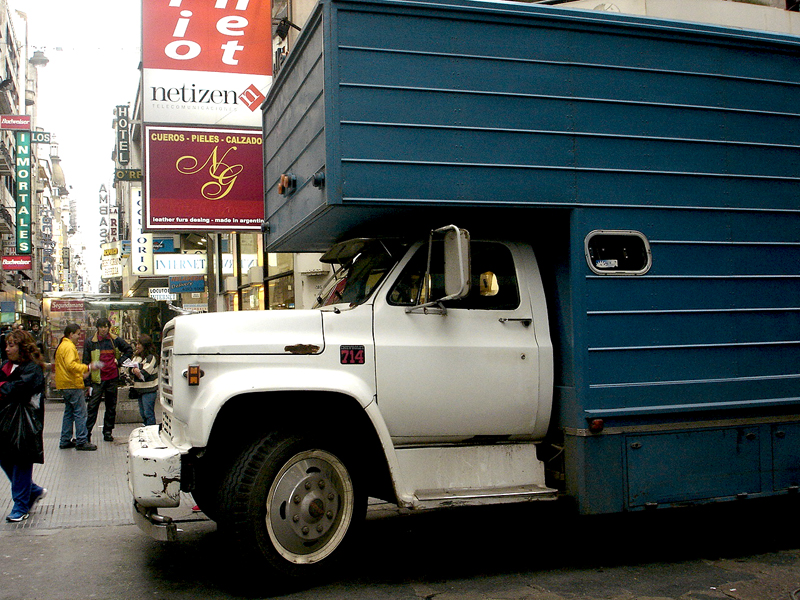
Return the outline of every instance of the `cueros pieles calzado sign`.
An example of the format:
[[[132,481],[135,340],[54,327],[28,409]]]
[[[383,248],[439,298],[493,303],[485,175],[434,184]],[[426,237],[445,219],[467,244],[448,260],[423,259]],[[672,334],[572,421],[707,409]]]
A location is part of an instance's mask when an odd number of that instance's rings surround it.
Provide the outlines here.
[[[262,133],[248,130],[158,127],[146,127],[146,229],[151,230],[259,230],[263,217],[262,180]]]

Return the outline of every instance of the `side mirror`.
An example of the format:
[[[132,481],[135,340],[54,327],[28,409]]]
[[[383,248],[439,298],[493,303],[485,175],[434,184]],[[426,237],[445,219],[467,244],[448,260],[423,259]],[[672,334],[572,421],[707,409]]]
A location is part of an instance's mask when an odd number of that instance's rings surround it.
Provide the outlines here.
[[[421,297],[428,299],[422,303],[406,308],[406,313],[417,313],[447,315],[447,309],[442,303],[446,301],[464,298],[470,292],[471,280],[470,236],[467,230],[461,229],[453,225],[430,231],[428,247],[427,264]],[[431,262],[433,258],[434,237],[443,240],[443,259],[444,297],[440,298],[432,297],[431,286]]]
[[[436,231],[444,233],[444,280],[446,297],[441,300],[459,299],[466,296],[470,290],[470,241],[468,231],[451,225]]]

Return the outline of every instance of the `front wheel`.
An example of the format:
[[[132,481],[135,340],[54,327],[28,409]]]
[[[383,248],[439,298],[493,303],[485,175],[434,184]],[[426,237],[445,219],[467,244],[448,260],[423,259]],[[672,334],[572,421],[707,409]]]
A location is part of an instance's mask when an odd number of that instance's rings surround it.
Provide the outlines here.
[[[301,437],[274,435],[261,439],[241,455],[226,479],[222,494],[231,510],[231,529],[236,540],[245,550],[258,553],[280,574],[290,579],[307,578],[319,574],[342,553],[347,541],[353,536],[353,527],[362,521],[366,507],[366,497],[360,490],[353,474],[353,466],[348,466],[342,450]]]

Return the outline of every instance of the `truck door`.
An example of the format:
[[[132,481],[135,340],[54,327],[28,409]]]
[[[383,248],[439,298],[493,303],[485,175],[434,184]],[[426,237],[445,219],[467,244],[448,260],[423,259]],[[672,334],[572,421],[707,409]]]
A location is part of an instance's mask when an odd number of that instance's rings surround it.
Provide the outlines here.
[[[447,303],[445,315],[410,313],[406,309],[419,302],[419,288],[426,273],[427,245],[411,248],[412,254],[396,279],[375,302],[374,322],[378,405],[395,443],[455,441],[481,436],[530,436],[544,434],[550,414],[552,374],[552,351],[548,337],[546,311],[542,295],[537,300],[539,314],[534,314],[531,293],[525,278],[532,273],[540,290],[541,286],[532,251],[526,246],[491,242],[472,242],[471,293],[465,298]],[[441,248],[434,245],[431,278],[432,297],[442,297]],[[544,336],[544,351],[540,349],[536,334]]]

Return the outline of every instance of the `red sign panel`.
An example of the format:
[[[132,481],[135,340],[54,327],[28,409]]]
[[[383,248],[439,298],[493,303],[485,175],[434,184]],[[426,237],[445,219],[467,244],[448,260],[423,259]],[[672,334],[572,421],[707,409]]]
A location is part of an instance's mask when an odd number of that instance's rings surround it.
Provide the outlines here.
[[[187,230],[259,230],[264,217],[262,189],[262,133],[249,130],[194,128],[146,127],[146,195],[145,200],[146,228],[176,231]]]
[[[257,0],[143,0],[142,7],[143,37],[143,68],[148,69],[167,69],[224,73],[271,74],[272,43],[272,17],[271,2]]]
[[[32,269],[32,259],[31,255],[22,255],[18,256],[2,256],[2,270],[28,270]]]
[[[31,130],[31,115],[0,115],[0,129],[15,130]]]
[[[69,299],[65,300],[51,299],[50,310],[52,312],[83,312],[85,308],[84,301],[82,300],[77,300]]]

